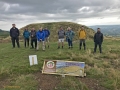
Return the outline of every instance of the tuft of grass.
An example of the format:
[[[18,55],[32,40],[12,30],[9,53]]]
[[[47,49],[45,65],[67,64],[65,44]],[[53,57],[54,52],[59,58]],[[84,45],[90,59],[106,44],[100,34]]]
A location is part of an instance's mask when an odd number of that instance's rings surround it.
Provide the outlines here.
[[[66,76],[65,78],[61,78],[61,82],[57,88],[56,90],[89,90],[84,83],[83,83],[74,77],[68,77]]]

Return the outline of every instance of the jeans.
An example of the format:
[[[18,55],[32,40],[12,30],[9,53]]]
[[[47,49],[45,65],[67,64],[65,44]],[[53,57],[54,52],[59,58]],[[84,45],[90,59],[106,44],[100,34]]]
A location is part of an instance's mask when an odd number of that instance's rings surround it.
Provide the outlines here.
[[[80,50],[82,46],[83,43],[84,49],[85,51],[86,47],[85,39],[80,39]]]
[[[42,49],[45,50],[45,41],[37,41],[37,50],[39,50],[39,45],[41,42],[42,46]]]
[[[97,47],[99,44],[99,50],[101,54],[102,52],[102,46],[101,48],[102,43],[95,43],[94,52],[96,52]]]
[[[28,47],[29,47],[29,38],[24,38],[24,44],[26,48],[26,42]]]
[[[37,39],[31,39],[31,45],[33,49],[34,47],[33,43],[34,44],[35,42],[35,49],[37,46]]]
[[[68,39],[68,43],[69,47],[72,47],[73,46],[72,41],[73,40]]]
[[[19,42],[19,37],[11,37],[13,48],[15,47],[15,40],[16,42],[18,47],[20,47]]]

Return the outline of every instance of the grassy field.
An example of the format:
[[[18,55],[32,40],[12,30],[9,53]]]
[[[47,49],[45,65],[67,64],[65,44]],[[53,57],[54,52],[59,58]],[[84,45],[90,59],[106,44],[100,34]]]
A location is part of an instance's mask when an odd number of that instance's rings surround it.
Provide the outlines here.
[[[94,44],[92,40],[87,40],[89,41],[86,41],[87,46],[87,50],[86,51],[82,50],[80,52],[78,45],[80,43],[76,42],[74,43],[74,47],[71,51],[68,47],[66,42],[64,49],[57,49],[57,43],[51,43],[50,45],[50,49],[46,49],[46,51],[42,51],[41,49],[38,51],[28,48],[24,48],[23,42],[19,43],[21,44],[21,48],[16,48],[12,49],[12,47],[11,43],[1,43],[0,46],[0,90],[120,90],[120,41],[118,40],[105,40],[103,44],[103,53],[101,54],[100,55],[98,51],[95,55],[93,52]],[[41,74],[43,63],[45,59],[54,60],[64,60],[77,61],[81,61],[86,63],[85,71],[87,75],[85,78],[67,76],[64,78],[58,75],[45,75]],[[37,55],[38,59],[38,65],[32,66],[29,65],[29,60],[28,56],[30,55]]]

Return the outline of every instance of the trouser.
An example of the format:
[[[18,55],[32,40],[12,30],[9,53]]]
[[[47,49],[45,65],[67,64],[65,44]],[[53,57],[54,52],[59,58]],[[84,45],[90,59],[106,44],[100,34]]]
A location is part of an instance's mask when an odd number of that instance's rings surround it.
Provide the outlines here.
[[[31,47],[34,48],[34,43],[35,45],[35,49],[37,46],[37,39],[31,39]]]
[[[48,45],[49,47],[49,37],[46,37],[45,40],[45,46]]]
[[[19,42],[19,37],[13,37],[11,38],[12,42],[13,48],[15,47],[15,40],[16,42],[18,47],[20,47]]]
[[[42,46],[42,49],[45,50],[45,41],[37,41],[37,50],[39,50],[39,45],[41,42]]]
[[[83,43],[84,49],[85,51],[86,47],[85,39],[80,39],[80,46],[79,44],[80,47],[79,48],[81,49]]]
[[[68,39],[68,43],[69,47],[72,47],[73,46],[72,41],[73,40]]]
[[[99,43],[95,43],[94,49],[94,53],[95,51],[96,53],[97,45],[99,45],[99,49],[100,53],[102,53],[102,49],[101,45],[103,44]]]
[[[26,48],[26,43],[29,48],[29,38],[24,38],[24,44]]]

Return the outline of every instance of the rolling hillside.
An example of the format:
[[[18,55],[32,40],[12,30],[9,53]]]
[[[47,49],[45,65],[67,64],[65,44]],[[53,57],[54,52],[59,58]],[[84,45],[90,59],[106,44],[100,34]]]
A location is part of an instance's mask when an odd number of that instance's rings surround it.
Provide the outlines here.
[[[40,23],[30,24],[20,29],[21,34],[21,36],[25,28],[28,28],[29,30],[34,27],[37,31],[40,27],[46,28],[44,27],[46,27],[50,30],[51,34],[50,39],[51,37],[51,41],[56,41],[57,39],[57,33],[59,29],[59,27],[63,26],[61,27],[65,28],[63,29],[66,30],[66,28],[70,26],[71,27],[73,31],[75,31],[76,36],[75,34],[75,40],[78,39],[78,35],[77,37],[78,33],[77,33],[79,29],[82,25],[70,22],[54,22],[52,23]],[[93,34],[96,33],[91,29],[86,26],[85,27],[85,28],[87,32],[87,38],[93,38]]]
[[[119,36],[120,38],[120,25],[98,25],[94,26],[88,26],[91,28],[95,30],[95,32],[98,27],[101,28],[101,32],[102,31],[104,35],[109,36]]]
[[[9,36],[9,31],[5,31],[0,29],[0,38],[5,38]]]

